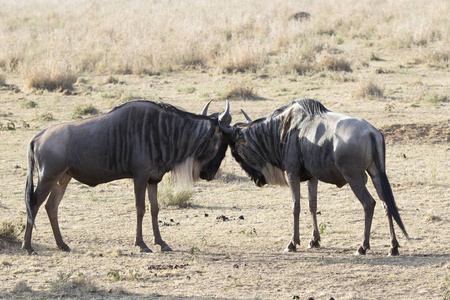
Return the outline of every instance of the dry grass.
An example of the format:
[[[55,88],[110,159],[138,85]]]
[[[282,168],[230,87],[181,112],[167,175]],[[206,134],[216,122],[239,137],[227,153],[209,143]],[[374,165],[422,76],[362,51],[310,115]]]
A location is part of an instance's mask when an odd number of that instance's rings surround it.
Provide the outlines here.
[[[282,3],[259,2],[251,1],[234,7],[230,4],[203,0],[188,4],[159,2],[149,5],[145,2],[137,1],[130,5],[120,0],[106,10],[108,2],[104,0],[91,4],[82,1],[68,2],[63,5],[52,3],[44,7],[22,0],[14,2],[10,1],[4,7],[5,17],[0,20],[1,34],[0,67],[8,72],[22,70],[28,85],[48,89],[54,89],[55,81],[70,85],[75,73],[162,74],[182,69],[201,68],[215,68],[221,73],[268,71],[280,72],[277,66],[272,64],[274,58],[279,61],[283,73],[294,71],[302,75],[313,70],[315,53],[296,50],[307,41],[345,48],[347,41],[355,40],[391,49],[407,48],[425,49],[429,61],[448,61],[448,51],[449,37],[447,16],[450,12],[449,2],[442,0],[406,2],[375,1],[365,4],[350,0],[327,4],[311,3],[307,5],[310,16],[299,21],[290,18],[298,5],[290,0]],[[66,65],[55,73],[54,67],[45,62],[50,58],[51,64],[58,62]],[[36,79],[42,76],[46,78],[45,82]]]
[[[0,73],[0,87],[6,86],[7,85],[6,82],[6,76],[4,74]]]
[[[376,80],[372,79],[367,79],[369,80],[362,80],[360,83],[359,87],[354,91],[353,96],[355,98],[381,98],[385,95],[383,91],[384,89]]]
[[[228,88],[223,97],[224,99],[237,100],[256,100],[263,99],[255,93],[255,89],[251,82],[239,81],[232,81],[228,87]]]
[[[73,119],[77,119],[81,118],[85,116],[94,116],[98,114],[99,114],[99,110],[95,107],[93,105],[89,104],[90,105],[78,105],[75,107],[74,108],[72,115],[72,117]]]
[[[77,76],[74,71],[72,71],[70,66],[65,64],[58,64],[48,63],[46,64],[38,64],[30,66],[24,67],[21,73],[22,79],[24,80],[26,88],[31,89],[33,88],[38,89],[43,89],[51,91],[59,90],[60,91],[68,89],[73,89],[73,85],[77,80]]]
[[[327,55],[323,57],[322,58],[318,64],[318,69],[323,70],[333,71],[337,71],[352,72],[351,63],[349,60],[343,57],[339,57]]]
[[[165,207],[174,206],[180,208],[185,208],[189,207],[193,204],[193,200],[194,192],[191,186],[185,185],[183,182],[179,183],[174,183],[171,176],[167,175],[164,179],[158,186],[158,198],[160,205]]]
[[[13,222],[5,222],[5,221],[1,223],[0,230],[0,247],[6,244],[6,243],[17,242],[18,240],[18,236],[22,233],[25,228],[25,226],[12,223]]]

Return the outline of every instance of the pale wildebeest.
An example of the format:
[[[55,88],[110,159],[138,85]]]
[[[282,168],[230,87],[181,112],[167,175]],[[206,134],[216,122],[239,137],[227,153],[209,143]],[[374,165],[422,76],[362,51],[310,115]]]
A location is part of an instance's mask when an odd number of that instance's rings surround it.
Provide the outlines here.
[[[137,214],[137,221],[135,245],[140,247],[141,252],[151,252],[143,240],[142,223],[145,210],[145,195],[147,189],[150,205],[153,233],[156,244],[160,245],[162,251],[172,251],[161,237],[158,225],[157,185],[162,179],[165,173],[172,171],[175,177],[192,181],[201,178],[209,181],[213,179],[225,155],[232,129],[229,125],[231,121],[228,100],[225,112],[207,115],[208,103],[204,108],[201,115],[192,114],[178,109],[168,104],[145,101],[135,101],[118,106],[107,114],[51,127],[37,134],[29,143],[28,152],[29,165],[25,196],[27,215],[27,223],[24,237],[23,248],[30,254],[35,253],[31,245],[32,229],[38,209],[49,196],[45,206],[57,245],[62,251],[70,251],[69,247],[63,240],[59,229],[57,213],[59,204],[69,182],[73,178],[90,186],[125,178],[132,178],[134,183],[135,202]],[[33,178],[35,166],[38,174],[38,183],[34,191]]]
[[[320,237],[316,218],[318,181],[334,184],[341,187],[348,183],[356,196],[364,207],[365,219],[364,240],[356,254],[365,254],[370,247],[369,240],[375,202],[366,187],[367,178],[366,171],[371,177],[378,195],[382,201],[389,223],[391,243],[390,255],[398,255],[399,244],[395,235],[392,216],[407,238],[408,236],[397,209],[389,182],[385,172],[385,144],[383,135],[365,120],[359,119],[329,111],[320,102],[310,99],[299,99],[291,102],[277,109],[272,113],[253,122],[245,113],[248,123],[238,123],[233,126],[235,131],[234,136],[230,141],[230,148],[235,159],[258,186],[269,184],[289,185],[292,193],[294,224],[293,236],[285,251],[295,251],[299,243],[300,181],[308,181],[309,207],[313,223],[313,233],[308,247],[319,247]]]

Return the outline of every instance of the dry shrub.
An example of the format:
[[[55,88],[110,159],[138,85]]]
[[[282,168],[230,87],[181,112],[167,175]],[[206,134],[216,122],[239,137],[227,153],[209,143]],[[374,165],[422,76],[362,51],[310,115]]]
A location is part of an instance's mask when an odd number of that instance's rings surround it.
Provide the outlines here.
[[[337,71],[352,72],[351,66],[351,62],[347,59],[343,57],[339,57],[327,55],[323,55],[325,56],[322,56],[318,64],[317,68],[320,70]]]
[[[77,81],[77,77],[75,73],[67,64],[63,63],[60,64],[56,63],[47,62],[43,62],[43,63],[25,67],[22,71],[21,74],[27,88],[30,89],[32,88],[49,90],[50,91],[60,90],[73,89],[73,84]]]
[[[13,242],[17,242],[17,237],[22,233],[25,228],[25,227],[22,223],[22,225],[15,224],[11,222],[6,221],[5,223],[5,221],[1,223],[0,232],[0,241],[0,245],[9,242],[9,243]]]
[[[230,84],[228,90],[224,96],[225,99],[242,100],[259,100],[263,99],[263,98],[259,96],[254,92],[254,88],[251,82],[239,81],[235,81]]]
[[[377,83],[373,80],[365,80],[360,82],[360,85],[358,89],[353,93],[353,97],[356,98],[382,98],[384,93],[383,90],[385,89],[382,87]]]

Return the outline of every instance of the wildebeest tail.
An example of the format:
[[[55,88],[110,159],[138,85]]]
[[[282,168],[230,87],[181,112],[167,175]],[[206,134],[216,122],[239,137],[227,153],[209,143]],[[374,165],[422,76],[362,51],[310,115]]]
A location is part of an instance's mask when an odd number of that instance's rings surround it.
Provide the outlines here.
[[[383,136],[381,143],[377,143],[375,135],[371,133],[372,144],[374,159],[375,164],[380,176],[383,197],[382,198],[387,206],[389,214],[393,217],[396,222],[406,237],[409,238],[405,228],[399,214],[398,209],[395,202],[392,190],[385,171],[385,163],[384,165],[385,157],[385,145]],[[378,147],[382,147],[381,149]],[[383,156],[379,155],[382,154]]]
[[[28,172],[25,191],[25,200],[27,215],[27,222],[34,226],[33,209],[36,204],[36,199],[34,193],[34,189],[33,178],[35,165],[34,146],[34,141],[31,141],[28,148]]]

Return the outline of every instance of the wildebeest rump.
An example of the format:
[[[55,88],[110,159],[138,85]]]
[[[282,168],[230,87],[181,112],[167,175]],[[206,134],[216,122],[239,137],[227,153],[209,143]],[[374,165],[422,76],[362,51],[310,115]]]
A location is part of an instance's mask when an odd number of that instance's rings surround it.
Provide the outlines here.
[[[167,104],[147,101],[133,101],[117,107],[107,114],[91,118],[53,126],[37,134],[29,143],[28,152],[29,165],[25,197],[27,212],[27,222],[23,245],[30,255],[34,252],[31,243],[32,229],[38,209],[49,195],[45,206],[52,228],[57,245],[61,250],[70,251],[69,246],[63,242],[58,223],[57,214],[59,204],[72,177],[85,184],[92,186],[124,178],[133,178],[137,215],[136,239],[135,244],[144,252],[152,252],[144,242],[142,234],[142,222],[145,211],[145,194],[147,190],[150,203],[153,232],[156,244],[160,245],[163,252],[171,250],[161,237],[158,225],[157,185],[162,179],[165,173],[171,171],[182,180],[194,181],[198,178],[212,180],[219,168],[228,146],[231,117],[227,100],[225,113],[207,115],[208,103],[200,115],[185,112]],[[33,177],[35,168],[37,169],[38,183],[34,191]]]
[[[371,177],[378,195],[382,201],[389,222],[391,242],[390,255],[397,255],[399,245],[395,235],[392,218],[393,217],[405,235],[407,234],[398,212],[390,185],[385,172],[385,144],[383,135],[365,120],[359,119],[329,111],[320,102],[310,99],[298,99],[277,109],[272,113],[252,122],[244,112],[249,123],[239,123],[234,125],[235,133],[230,142],[232,154],[236,160],[258,186],[269,184],[289,185],[292,192],[294,223],[293,237],[285,251],[294,251],[299,243],[300,181],[308,181],[309,206],[313,224],[313,233],[308,247],[319,247],[320,237],[316,219],[317,201],[317,186],[319,180],[341,187],[347,183],[364,207],[365,218],[364,241],[356,253],[365,254],[370,247],[369,240],[375,202],[366,187],[367,178],[366,171]]]

